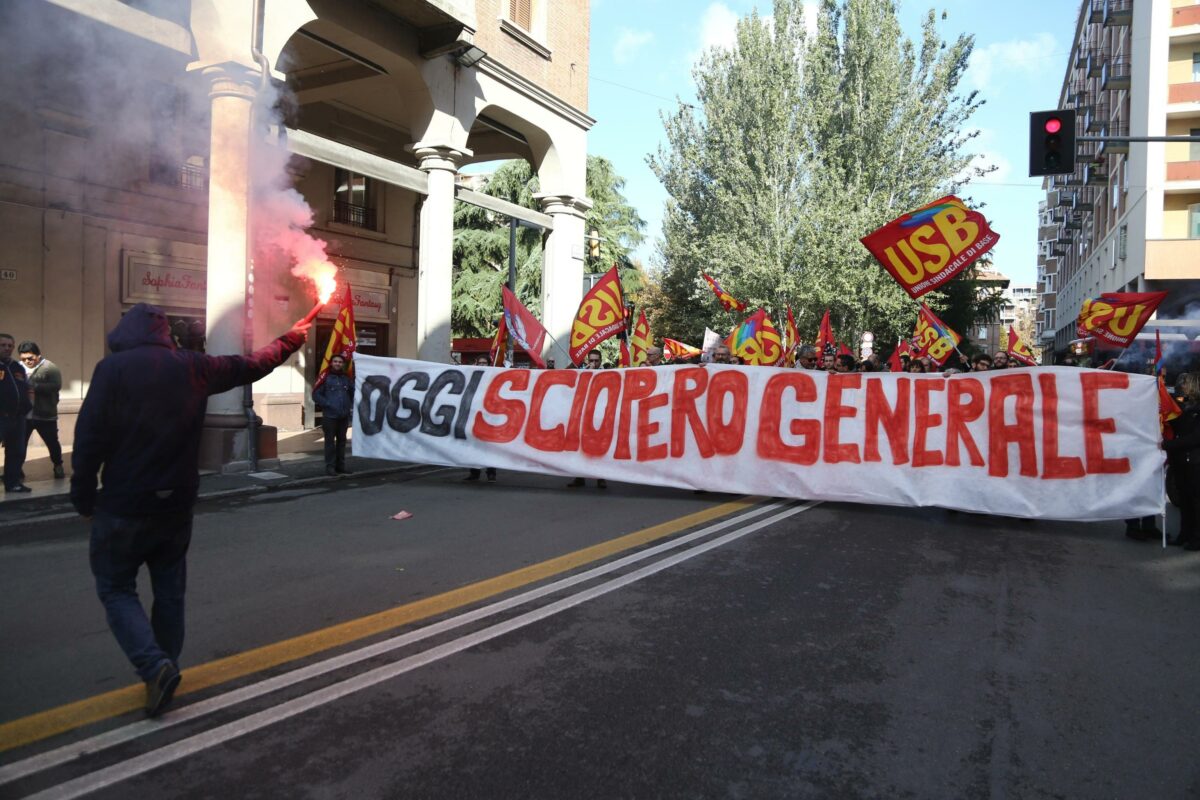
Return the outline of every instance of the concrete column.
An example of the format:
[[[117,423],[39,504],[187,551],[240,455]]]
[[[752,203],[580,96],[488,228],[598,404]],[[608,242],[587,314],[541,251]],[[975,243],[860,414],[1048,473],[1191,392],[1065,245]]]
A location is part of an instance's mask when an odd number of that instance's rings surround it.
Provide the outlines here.
[[[458,166],[471,152],[448,145],[419,142],[411,147],[419,162],[420,168],[428,174],[428,192],[421,207],[417,290],[418,296],[417,319],[417,359],[448,364],[451,359],[451,319],[454,188]]]
[[[545,357],[554,359],[557,367],[564,368],[571,362],[568,353],[571,326],[583,296],[585,217],[592,204],[588,199],[571,195],[546,193],[535,195],[543,210],[553,218],[554,224],[546,240],[543,262],[542,286],[543,322],[554,341],[550,342]]]
[[[211,129],[209,163],[209,199],[207,249],[206,352],[213,355],[241,354],[244,350],[247,269],[250,235],[249,231],[251,146],[253,126],[253,108],[258,80],[258,74],[235,62],[204,67],[202,73],[211,83]],[[248,450],[241,388],[208,398],[202,464],[209,468],[248,460]]]

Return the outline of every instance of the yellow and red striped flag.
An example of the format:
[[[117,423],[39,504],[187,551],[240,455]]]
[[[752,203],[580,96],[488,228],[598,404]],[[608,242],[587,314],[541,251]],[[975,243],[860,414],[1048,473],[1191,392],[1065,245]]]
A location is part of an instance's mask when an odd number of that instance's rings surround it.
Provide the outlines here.
[[[333,329],[323,357],[313,389],[317,389],[327,377],[330,361],[334,355],[344,355],[348,360],[346,374],[353,378],[353,362],[350,357],[356,349],[356,335],[353,308],[353,298],[350,285],[347,281],[341,308],[335,320]]]

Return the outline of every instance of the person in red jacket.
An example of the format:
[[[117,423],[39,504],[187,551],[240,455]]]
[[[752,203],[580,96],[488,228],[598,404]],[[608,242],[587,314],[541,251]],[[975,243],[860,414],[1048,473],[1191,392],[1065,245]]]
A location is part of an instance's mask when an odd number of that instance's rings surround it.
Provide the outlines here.
[[[107,337],[111,353],[97,364],[77,420],[72,458],[71,500],[78,513],[91,520],[90,564],[111,631],[147,687],[146,714],[155,717],[168,707],[180,680],[178,665],[183,643],[186,561],[199,482],[199,448],[208,397],[263,378],[301,347],[312,324],[301,321],[268,345],[247,356],[212,356],[175,347],[165,313],[153,306],[140,303],[129,310]],[[137,596],[136,576],[143,563],[149,568],[154,598],[150,619],[146,615]],[[102,488],[97,488],[97,475],[102,471]]]

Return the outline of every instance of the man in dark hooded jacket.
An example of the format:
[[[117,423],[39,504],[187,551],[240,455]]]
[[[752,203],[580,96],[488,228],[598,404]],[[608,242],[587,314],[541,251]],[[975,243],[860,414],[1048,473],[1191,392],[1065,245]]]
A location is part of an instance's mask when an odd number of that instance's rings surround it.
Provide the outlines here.
[[[107,338],[111,354],[98,363],[77,419],[72,460],[71,500],[78,513],[93,520],[90,544],[90,563],[111,630],[147,687],[147,714],[154,717],[166,709],[181,678],[177,664],[183,645],[186,556],[191,537],[192,513],[199,486],[198,455],[208,397],[261,379],[302,346],[311,324],[299,322],[285,334],[249,356],[213,356],[175,348],[165,313],[153,306],[141,303],[129,310]],[[150,620],[137,597],[136,577],[142,563],[149,567],[154,598]],[[102,470],[102,488],[97,489],[97,474]]]

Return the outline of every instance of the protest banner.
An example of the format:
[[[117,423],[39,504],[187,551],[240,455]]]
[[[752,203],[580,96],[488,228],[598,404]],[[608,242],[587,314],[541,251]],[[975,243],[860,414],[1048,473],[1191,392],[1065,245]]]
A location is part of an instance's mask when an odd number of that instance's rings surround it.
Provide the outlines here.
[[[1163,512],[1163,460],[1159,444],[1157,385],[1155,377],[1062,367],[954,375],[831,373],[763,367],[708,365],[594,371],[498,369],[359,356],[353,449],[358,456],[467,467],[478,465],[572,477],[584,476],[690,489],[901,506],[934,506],[1020,517],[1080,520],[1125,519]]]
[[[1168,293],[1164,291],[1145,293],[1104,293],[1098,298],[1085,300],[1077,319],[1077,335],[1081,337],[1094,337],[1123,348],[1128,347]]]
[[[948,195],[896,219],[860,240],[901,287],[914,299],[942,286],[970,264],[992,249],[999,240],[999,235],[991,230],[983,215],[970,209],[956,196]]]

